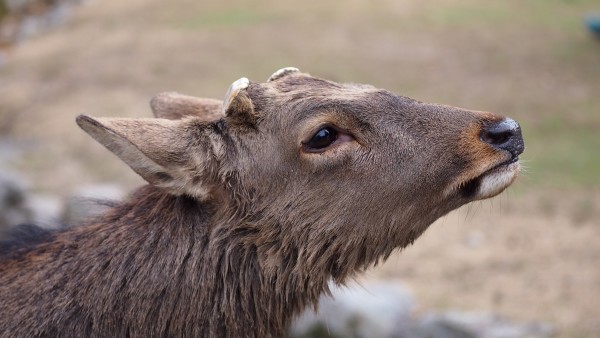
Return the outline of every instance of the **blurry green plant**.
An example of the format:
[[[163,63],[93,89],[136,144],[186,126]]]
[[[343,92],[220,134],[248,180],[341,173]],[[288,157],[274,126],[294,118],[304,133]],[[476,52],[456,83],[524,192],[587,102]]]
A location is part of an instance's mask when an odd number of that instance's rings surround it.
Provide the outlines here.
[[[8,13],[8,8],[4,0],[0,0],[0,22]]]
[[[564,31],[568,30],[572,31],[581,28],[580,16],[572,13],[580,13],[584,10],[598,8],[598,0],[527,0],[519,2],[517,7],[514,2],[493,0],[484,2],[468,1],[456,3],[449,3],[445,6],[439,6],[428,12],[425,16],[426,23],[444,27],[457,26],[461,27],[479,25],[485,26],[494,25],[534,25],[558,28]]]
[[[527,181],[541,185],[558,188],[566,188],[574,186],[584,188],[600,188],[600,156],[597,155],[600,148],[600,140],[597,129],[592,126],[580,126],[570,129],[567,122],[563,119],[554,117],[545,119],[546,123],[534,128],[524,126],[527,149],[524,155]]]
[[[275,19],[277,18],[263,11],[239,8],[232,10],[224,10],[204,12],[181,23],[180,24],[183,28],[192,29],[211,27],[233,27],[238,26],[259,24],[259,23]]]

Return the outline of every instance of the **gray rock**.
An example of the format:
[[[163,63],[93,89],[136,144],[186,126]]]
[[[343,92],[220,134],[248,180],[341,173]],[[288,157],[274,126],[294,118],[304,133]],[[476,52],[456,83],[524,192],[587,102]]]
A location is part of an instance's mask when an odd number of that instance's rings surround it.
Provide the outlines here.
[[[0,227],[7,227],[12,226],[29,221],[31,218],[31,211],[27,208],[26,201],[26,192],[28,188],[28,184],[26,180],[15,173],[0,169]]]
[[[383,338],[390,337],[401,337],[410,326],[414,303],[413,296],[405,289],[396,284],[380,282],[346,288],[332,287],[333,297],[323,296],[319,303],[319,312],[315,314],[312,310],[308,310],[297,319],[293,325],[291,331],[292,337],[379,337]]]
[[[26,197],[26,207],[30,214],[30,220],[27,221],[43,228],[54,229],[62,226],[61,220],[63,212],[64,206],[61,199],[55,196],[43,194],[31,194]]]
[[[13,139],[9,137],[4,137],[0,136],[0,172],[8,170],[3,168],[3,166],[21,155],[23,146],[24,145],[17,142]],[[0,173],[0,177],[2,174]]]
[[[462,312],[450,311],[443,313],[431,313],[424,316],[419,323],[418,322],[409,336],[417,338],[548,338],[552,336],[554,332],[552,325],[536,323],[520,324],[512,323],[500,317],[491,314],[479,313],[468,313]]]
[[[72,5],[67,2],[63,2],[58,4],[47,12],[44,16],[45,25],[49,28],[54,28],[64,24],[67,20],[72,14]]]
[[[6,5],[10,13],[19,18],[16,24],[11,27],[0,34],[0,38],[13,43],[20,43],[29,38],[61,25],[71,16],[74,5],[85,2],[80,0],[59,0],[51,2],[38,0],[6,0]],[[41,13],[32,13],[26,9],[37,4],[43,3],[41,7],[45,10]]]
[[[474,230],[470,232],[469,233],[465,239],[465,245],[470,248],[475,249],[477,249],[483,247],[486,243],[486,235],[482,232],[478,230]]]
[[[43,28],[42,22],[38,16],[27,16],[22,19],[18,27],[13,38],[15,43],[21,43],[25,40],[38,34],[42,31],[44,27]]]
[[[60,222],[63,206],[61,200],[54,196],[31,193],[28,182],[21,176],[13,172],[0,168],[0,228],[6,229],[23,223],[35,224],[44,228],[56,228],[61,226]]]

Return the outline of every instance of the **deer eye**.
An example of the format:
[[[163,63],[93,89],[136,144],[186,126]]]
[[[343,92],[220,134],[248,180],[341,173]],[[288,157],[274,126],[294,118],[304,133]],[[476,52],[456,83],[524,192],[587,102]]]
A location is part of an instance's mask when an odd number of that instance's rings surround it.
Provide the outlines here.
[[[325,126],[318,130],[307,142],[303,143],[304,149],[309,152],[319,152],[324,150],[332,144],[338,139],[338,131],[331,127]]]

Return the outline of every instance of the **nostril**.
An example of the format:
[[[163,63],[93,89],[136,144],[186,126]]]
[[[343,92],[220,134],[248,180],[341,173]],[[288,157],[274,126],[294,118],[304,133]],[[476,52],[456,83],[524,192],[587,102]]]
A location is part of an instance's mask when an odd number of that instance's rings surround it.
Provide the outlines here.
[[[481,138],[481,140],[489,144],[497,146],[497,145],[501,145],[509,141],[510,139],[514,134],[512,131],[504,131],[502,132],[486,132],[482,133]]]
[[[486,125],[482,129],[480,136],[481,140],[497,149],[509,151],[511,153],[516,156],[522,152],[524,147],[519,124],[515,121],[509,118],[507,118],[501,121]]]

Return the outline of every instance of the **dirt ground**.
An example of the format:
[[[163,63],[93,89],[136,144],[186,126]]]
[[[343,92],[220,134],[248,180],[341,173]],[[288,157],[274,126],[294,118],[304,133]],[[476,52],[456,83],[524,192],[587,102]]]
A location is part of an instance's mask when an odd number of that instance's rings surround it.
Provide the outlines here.
[[[494,312],[516,320],[540,320],[556,325],[559,337],[600,337],[600,137],[600,42],[591,38],[580,21],[587,10],[600,10],[597,0],[514,0],[478,2],[474,0],[343,1],[293,3],[261,1],[208,1],[108,0],[87,2],[77,9],[68,24],[7,50],[4,64],[0,66],[0,137],[17,140],[23,154],[9,164],[32,180],[35,190],[65,196],[82,184],[111,181],[132,188],[143,183],[130,170],[76,127],[74,117],[82,113],[98,116],[150,116],[149,99],[160,91],[176,91],[193,95],[221,98],[231,82],[242,76],[261,81],[282,66],[296,66],[315,75],[340,81],[369,83],[424,101],[437,102],[509,115],[521,122],[527,145],[523,161],[528,170],[512,189],[495,199],[468,206],[436,222],[415,244],[367,273],[366,278],[386,278],[406,285],[416,293],[421,309],[453,309]]]
[[[600,318],[598,309],[600,304],[600,272],[598,266],[600,260],[598,214],[600,203],[594,205],[594,215],[581,220],[576,205],[562,206],[556,205],[551,210],[543,211],[549,206],[535,205],[544,198],[528,194],[522,197],[504,196],[495,201],[487,201],[461,209],[436,222],[413,246],[394,256],[381,266],[372,270],[365,278],[383,278],[396,280],[414,291],[423,310],[440,309],[459,309],[463,311],[480,311],[496,313],[514,320],[547,322],[555,326],[559,337],[597,337],[600,333]],[[560,196],[553,196],[551,200],[560,200]]]

